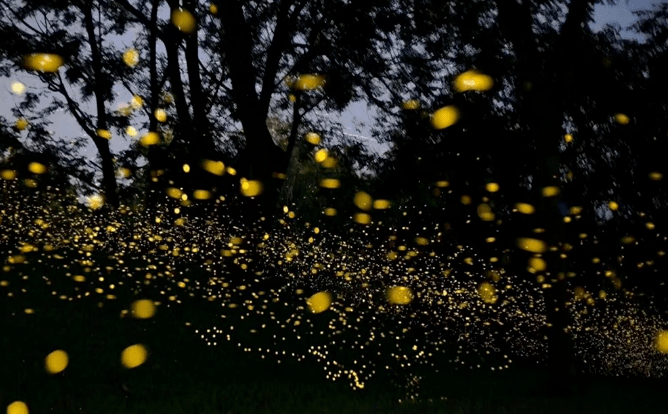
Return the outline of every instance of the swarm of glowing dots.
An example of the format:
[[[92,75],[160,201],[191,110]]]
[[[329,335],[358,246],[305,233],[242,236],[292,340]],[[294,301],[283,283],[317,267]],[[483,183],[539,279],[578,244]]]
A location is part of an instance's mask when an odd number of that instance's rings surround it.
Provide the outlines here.
[[[401,305],[405,305],[411,303],[413,299],[413,293],[411,289],[407,287],[403,286],[395,286],[388,289],[387,294],[387,299],[390,304]]]
[[[614,115],[615,121],[621,125],[626,125],[630,122],[630,118],[626,115],[622,113],[618,113]]]
[[[192,33],[195,29],[196,25],[196,21],[194,16],[188,11],[184,9],[180,8],[174,10],[171,15],[171,20],[174,25],[181,31],[185,33]]]
[[[132,48],[130,48],[123,53],[123,60],[126,65],[132,68],[134,67],[138,64],[139,60],[139,53],[136,49]]]
[[[494,84],[493,79],[489,76],[473,70],[470,70],[462,73],[455,78],[454,85],[455,91],[459,92],[472,91],[486,91],[492,88]]]
[[[28,166],[28,170],[33,173],[36,174],[43,174],[47,171],[47,167],[44,165],[40,163],[36,162],[30,162]]]
[[[414,99],[409,99],[411,100],[404,101],[402,104],[402,108],[405,110],[414,110],[419,109],[420,105],[419,101],[418,101]]]
[[[309,143],[313,145],[317,145],[321,142],[321,138],[319,134],[312,132],[310,132],[305,135],[305,140]]]
[[[372,206],[372,197],[367,193],[363,191],[358,191],[354,196],[353,201],[356,206],[362,210],[367,211],[371,210]]]
[[[157,121],[165,123],[167,119],[167,114],[165,110],[160,108],[159,108],[154,111],[154,115]]]
[[[240,179],[241,188],[241,192],[243,196],[249,197],[253,197],[258,195],[262,193],[263,187],[261,182],[256,180],[248,180],[244,178]]]
[[[663,330],[659,332],[658,332],[655,339],[655,346],[656,350],[662,353],[667,354],[668,354],[668,330]]]
[[[310,311],[317,314],[326,311],[331,305],[331,294],[328,292],[318,292],[307,299],[307,306],[309,307]]]
[[[355,213],[354,217],[354,221],[358,223],[359,224],[367,225],[371,223],[371,217],[369,214],[365,213]]]
[[[160,138],[158,134],[159,133],[153,132],[151,131],[141,137],[140,142],[141,146],[147,147],[158,144],[160,142]]]
[[[316,162],[321,163],[326,159],[328,155],[328,151],[324,148],[319,150],[315,153],[314,158]]]
[[[132,317],[140,319],[146,319],[150,318],[154,316],[156,311],[156,307],[153,301],[148,299],[142,299],[136,301],[132,303],[131,307]]]
[[[69,360],[68,356],[66,352],[62,350],[56,350],[47,355],[45,362],[45,367],[48,373],[52,374],[56,374],[61,372],[66,369],[68,364]]]
[[[15,124],[15,128],[20,131],[21,131],[27,128],[29,124],[29,122],[24,118],[18,118]]]
[[[121,357],[121,362],[123,366],[130,369],[135,368],[141,365],[146,361],[147,357],[147,351],[145,347],[141,344],[137,344],[128,347],[122,352]]]
[[[496,294],[496,290],[494,286],[487,282],[482,282],[478,287],[477,291],[480,297],[485,303],[492,304],[496,302],[498,298]]]
[[[225,164],[221,161],[207,160],[202,161],[202,168],[206,171],[210,173],[218,176],[222,176],[225,172]]]
[[[28,406],[23,402],[19,401],[16,401],[8,405],[7,410],[7,414],[29,414]]]
[[[544,197],[552,197],[557,195],[561,192],[557,186],[548,186],[543,188],[542,188],[541,192]]]
[[[541,240],[532,238],[519,238],[517,242],[518,247],[523,250],[534,253],[544,253],[547,248],[545,242]]]
[[[432,126],[436,129],[444,129],[449,127],[455,124],[459,120],[460,114],[458,109],[454,106],[450,105],[439,109],[434,112],[431,119]]]
[[[294,88],[298,90],[312,90],[317,88],[323,85],[325,81],[325,77],[321,75],[309,74],[303,74],[298,77],[294,84]]]
[[[96,210],[100,208],[104,205],[104,197],[98,193],[87,198],[87,203],[89,208],[93,210]]]
[[[25,86],[23,83],[16,81],[11,84],[11,89],[13,93],[18,95],[22,94],[25,90]]]
[[[56,54],[40,53],[34,53],[24,56],[23,62],[26,69],[42,72],[53,72],[57,71],[59,67],[63,65],[63,58]]]
[[[324,188],[333,189],[339,188],[340,186],[340,182],[338,179],[330,178],[325,178],[327,179],[322,179],[320,182],[320,186]]]

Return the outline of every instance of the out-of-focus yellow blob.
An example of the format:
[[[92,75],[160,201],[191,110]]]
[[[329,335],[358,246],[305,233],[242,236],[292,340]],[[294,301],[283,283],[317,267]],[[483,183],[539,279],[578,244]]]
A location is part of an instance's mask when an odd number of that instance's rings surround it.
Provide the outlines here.
[[[474,70],[470,70],[462,73],[455,78],[454,85],[455,91],[462,92],[474,90],[475,91],[486,91],[492,88],[494,84],[493,79],[489,76]]]
[[[22,94],[25,90],[25,86],[23,83],[16,81],[11,84],[11,88],[12,92],[18,95]]]
[[[541,191],[543,196],[546,197],[550,197],[558,195],[560,192],[559,188],[556,186],[550,186],[546,187],[543,187]]]
[[[96,194],[87,198],[88,205],[90,209],[96,210],[100,208],[104,205],[104,199],[100,194]]]
[[[97,132],[97,136],[98,136],[105,139],[111,139],[112,136],[110,131],[108,130],[103,129],[99,129],[95,132]]]
[[[248,180],[244,178],[240,179],[241,186],[241,192],[243,196],[249,197],[253,197],[258,195],[262,193],[263,187],[261,182],[256,180]]]
[[[337,210],[334,208],[330,207],[324,209],[324,214],[331,217],[337,215]]]
[[[154,111],[154,115],[157,121],[158,120],[160,122],[166,122],[167,118],[167,114],[165,110],[163,109],[159,108]]]
[[[52,374],[56,374],[62,372],[67,367],[69,360],[68,356],[66,352],[62,350],[56,350],[47,355],[45,362],[45,367],[48,373]]]
[[[141,344],[137,344],[127,347],[122,353],[121,358],[121,362],[123,366],[130,369],[135,368],[141,365],[146,361],[147,355],[147,351],[145,347]]]
[[[412,99],[403,102],[402,107],[405,110],[414,110],[419,109],[420,105],[419,101],[415,100],[416,99]]]
[[[356,213],[354,216],[354,221],[360,224],[368,225],[371,221],[371,217],[369,214],[365,213]]]
[[[470,205],[472,202],[472,200],[470,196],[466,195],[462,195],[460,199],[460,202],[465,205]]]
[[[63,58],[56,54],[40,53],[34,53],[24,56],[23,62],[26,69],[42,72],[53,72],[57,71],[59,67],[63,65]]]
[[[143,319],[147,319],[154,316],[156,311],[156,307],[153,301],[148,299],[141,299],[143,300],[138,300],[132,303],[131,308],[133,318]]]
[[[547,264],[545,260],[541,258],[537,257],[534,257],[529,260],[529,264],[530,268],[536,271],[540,272],[545,270],[547,266]]]
[[[134,95],[131,100],[130,102],[130,106],[134,109],[138,109],[142,107],[144,103],[144,101],[142,97],[138,95]]]
[[[533,205],[526,203],[517,203],[515,206],[517,210],[521,213],[526,214],[532,214],[535,212],[535,208]]]
[[[138,64],[139,60],[139,53],[136,49],[132,48],[130,48],[123,53],[123,60],[126,65],[132,68],[136,66]]]
[[[235,168],[231,167],[227,167],[226,170],[227,173],[234,176],[235,174],[236,176],[237,172]]]
[[[634,237],[629,235],[630,236],[625,236],[621,238],[621,242],[624,244],[630,244],[636,241]]]
[[[180,189],[173,187],[168,187],[166,191],[168,196],[175,199],[181,199],[183,193]]]
[[[321,163],[326,159],[328,155],[328,151],[324,148],[319,150],[315,153],[314,158],[316,162]]]
[[[319,134],[312,132],[310,132],[305,135],[305,140],[311,144],[313,145],[317,145],[321,142],[321,138]]]
[[[28,406],[23,402],[19,401],[16,401],[8,405],[7,410],[7,414],[29,414]]]
[[[629,123],[630,122],[630,118],[626,115],[622,113],[618,113],[614,115],[614,117],[616,122],[622,125],[625,125]]]
[[[411,303],[413,299],[413,293],[411,289],[407,287],[403,286],[395,286],[388,289],[387,294],[387,299],[390,304],[401,305],[405,305]]]
[[[421,246],[425,246],[429,244],[429,239],[428,239],[424,237],[416,237],[415,240],[416,244],[420,245]]]
[[[359,208],[363,210],[367,211],[371,210],[372,206],[372,197],[367,193],[363,191],[358,191],[355,195],[353,199],[354,204]]]
[[[210,13],[214,15],[217,15],[218,13],[218,9],[217,5],[213,4],[210,4],[209,9]]]
[[[565,134],[564,137],[565,142],[569,143],[573,141],[573,135],[571,134]]]
[[[193,197],[198,200],[203,200],[210,199],[211,197],[211,191],[202,189],[198,189],[193,192]]]
[[[569,210],[570,214],[575,215],[577,215],[581,213],[582,211],[582,207],[578,206],[572,206]]]
[[[498,183],[490,182],[492,183],[487,183],[485,188],[489,192],[495,193],[493,192],[498,192],[500,187]]]
[[[180,8],[174,10],[171,15],[171,21],[178,29],[184,33],[191,33],[195,30],[196,26],[196,21],[194,16],[188,11],[184,9]]]
[[[332,301],[331,298],[331,294],[328,292],[318,292],[307,299],[307,305],[312,313],[320,313],[326,311],[330,306]]]
[[[126,134],[132,137],[134,137],[136,136],[138,132],[135,127],[129,126],[126,129]]]
[[[303,74],[298,77],[294,84],[294,88],[298,90],[312,90],[324,85],[325,80],[324,76],[320,75],[310,74]]]
[[[660,181],[663,177],[663,174],[659,172],[653,172],[649,174],[649,178],[652,180],[656,181]]]
[[[185,173],[189,173],[190,172],[190,168],[189,163],[188,165],[187,163],[182,165],[182,169]]]
[[[337,162],[336,158],[329,156],[322,162],[322,166],[325,168],[332,168],[336,167],[337,163]]]
[[[389,200],[381,199],[377,199],[379,200],[374,200],[373,204],[373,208],[378,210],[382,210],[390,208],[391,204]]]
[[[437,181],[435,185],[439,188],[444,188],[449,186],[449,182],[445,180],[439,180],[441,181]]]
[[[496,290],[494,286],[487,282],[482,282],[478,287],[477,291],[483,302],[490,304],[494,304],[498,298],[496,294]]]
[[[657,333],[655,340],[655,347],[659,352],[663,353],[668,354],[668,330],[662,330]]]
[[[16,171],[14,170],[5,169],[5,170],[0,171],[0,177],[5,180],[14,180],[16,177]]]
[[[320,182],[320,186],[324,188],[335,189],[340,187],[340,181],[337,179],[332,178],[328,178],[326,179],[322,179]]]
[[[480,219],[484,221],[493,221],[495,218],[495,216],[491,209],[491,208],[488,204],[482,203],[484,204],[480,204],[477,208],[477,212]]]
[[[617,202],[613,201],[610,201],[608,204],[610,210],[614,211],[618,210],[619,206]]]
[[[73,278],[74,281],[80,283],[82,283],[86,281],[86,280],[85,276],[81,275],[75,275]]]
[[[118,168],[117,173],[121,178],[127,178],[131,177],[132,173],[132,170],[128,168],[123,167],[119,167],[121,168]]]
[[[455,106],[449,105],[451,106],[446,106],[435,111],[433,115],[431,120],[432,126],[436,129],[444,129],[453,125],[457,122],[460,116],[459,111]]]
[[[141,137],[140,142],[141,146],[147,147],[158,144],[160,141],[160,136],[155,132],[150,131],[148,133]]]
[[[206,171],[210,173],[218,176],[222,176],[225,172],[225,166],[222,161],[206,160],[202,161],[202,168]]]
[[[542,240],[531,238],[518,238],[518,247],[526,251],[534,253],[542,253],[546,251],[546,243]]]
[[[28,170],[33,173],[36,174],[43,174],[47,171],[47,167],[44,165],[40,163],[36,162],[30,162],[28,166]]]
[[[15,124],[15,128],[20,131],[21,131],[27,128],[29,124],[28,120],[24,118],[18,118]]]

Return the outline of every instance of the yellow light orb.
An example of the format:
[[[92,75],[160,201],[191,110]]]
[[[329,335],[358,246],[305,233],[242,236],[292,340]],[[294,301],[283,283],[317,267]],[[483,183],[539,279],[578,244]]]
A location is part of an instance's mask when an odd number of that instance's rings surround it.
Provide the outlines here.
[[[222,176],[225,172],[225,164],[221,161],[208,160],[204,160],[202,164],[202,168],[206,171],[210,173],[218,176]]]
[[[98,193],[87,198],[88,207],[93,210],[96,210],[100,208],[104,205],[104,197]]]
[[[649,178],[654,181],[659,181],[663,178],[663,174],[659,172],[652,172],[649,174]]]
[[[526,203],[517,203],[515,206],[518,211],[519,212],[523,214],[532,214],[535,212],[535,208],[533,205]]]
[[[614,211],[618,210],[619,206],[617,202],[613,201],[610,201],[608,204],[610,210]]]
[[[546,251],[547,247],[544,241],[532,238],[518,238],[518,246],[520,249],[534,253],[542,253]]]
[[[459,110],[455,106],[449,105],[451,106],[446,106],[434,112],[431,120],[432,126],[436,129],[444,129],[453,125],[457,122],[460,116]]]
[[[35,53],[24,56],[23,62],[26,69],[33,70],[41,72],[56,72],[60,66],[64,63],[62,58],[58,55],[54,54],[42,53]]]
[[[616,122],[622,125],[626,125],[630,122],[630,118],[626,115],[622,113],[618,113],[614,115],[614,117]]]
[[[16,401],[8,405],[7,410],[7,414],[29,414],[28,406],[23,402],[19,401]]]
[[[140,139],[140,144],[145,147],[147,147],[158,144],[160,141],[160,136],[155,132],[150,131],[146,134]]]
[[[211,198],[211,191],[206,190],[202,189],[198,189],[193,192],[193,198],[197,199],[198,200],[206,200]]]
[[[241,192],[243,196],[249,197],[253,197],[261,194],[263,189],[262,182],[255,180],[247,180],[243,177],[240,182],[241,184]]]
[[[340,181],[337,179],[332,178],[328,178],[326,179],[322,179],[320,182],[320,186],[324,188],[333,189],[339,188],[340,186]]]
[[[389,200],[382,199],[378,199],[373,201],[373,208],[378,210],[382,210],[390,208],[391,204]]]
[[[29,124],[28,120],[24,118],[20,118],[16,121],[15,126],[15,128],[20,131],[21,131],[27,128]]]
[[[547,264],[545,260],[541,258],[537,257],[534,257],[529,260],[529,264],[530,268],[536,271],[540,272],[545,270],[547,266]]]
[[[359,208],[363,210],[367,211],[371,210],[372,206],[372,197],[367,193],[363,191],[358,191],[355,195],[353,199],[354,204]]]
[[[660,352],[666,354],[668,354],[668,330],[662,330],[657,333],[655,340],[655,348]]]
[[[462,73],[455,78],[454,85],[455,91],[459,92],[472,91],[485,91],[491,89],[494,84],[493,79],[489,76],[474,70],[470,70]]]
[[[14,180],[16,177],[16,171],[14,170],[5,169],[5,170],[0,171],[0,176],[2,179],[10,181],[10,180]]]
[[[500,187],[498,183],[490,182],[491,183],[487,183],[485,188],[489,192],[495,193],[493,192],[498,192]]]
[[[62,350],[57,350],[52,352],[46,357],[45,362],[45,367],[48,373],[52,374],[56,374],[62,372],[67,367],[69,360],[68,356],[66,352]]]
[[[387,299],[390,304],[401,305],[405,305],[411,303],[413,299],[413,293],[411,289],[407,287],[403,286],[395,286],[387,290]]]
[[[141,365],[146,361],[148,353],[145,347],[141,344],[137,344],[129,347],[125,349],[122,353],[121,358],[121,362],[123,366],[130,369],[135,368]]]
[[[103,129],[99,129],[95,132],[97,132],[97,136],[108,140],[111,139],[112,136],[110,131],[108,130]]]
[[[155,110],[154,115],[157,121],[158,120],[160,122],[166,122],[167,118],[167,114],[165,110],[160,108],[159,108]]]
[[[418,101],[414,99],[409,99],[411,100],[404,101],[401,107],[405,110],[414,110],[419,109],[420,105],[419,101]]]
[[[40,163],[36,162],[30,162],[28,166],[28,170],[33,173],[36,174],[43,174],[47,171],[47,167],[44,165]]]
[[[315,89],[324,85],[325,81],[324,76],[312,74],[304,74],[300,75],[294,84],[294,88],[298,90],[311,90]]]
[[[126,134],[132,137],[134,137],[136,136],[138,132],[135,127],[129,126],[126,129]]]
[[[371,220],[371,216],[369,214],[365,213],[356,213],[354,216],[354,221],[360,224],[366,225],[370,224]]]
[[[312,132],[310,132],[305,135],[305,140],[311,144],[313,145],[317,145],[321,142],[321,138],[319,134]]]
[[[12,92],[18,95],[22,94],[25,90],[25,86],[23,83],[16,81],[11,84],[11,88]]]
[[[217,15],[218,13],[218,8],[216,4],[210,4],[209,9],[210,13],[214,15]]]
[[[321,163],[326,159],[328,155],[328,151],[324,148],[319,150],[315,153],[314,158],[316,162]]]
[[[496,294],[496,290],[494,286],[487,282],[482,282],[478,287],[477,291],[483,302],[490,304],[494,304],[498,298]]]
[[[153,301],[148,299],[141,299],[143,300],[138,300],[132,303],[131,308],[133,318],[143,319],[147,319],[154,316],[156,311],[156,307]]]
[[[544,187],[541,191],[543,196],[546,197],[550,197],[558,195],[560,191],[559,187],[555,186],[547,186],[549,187]]]
[[[331,298],[331,294],[327,292],[318,292],[307,299],[307,305],[312,313],[320,313],[327,310],[330,306],[332,301]]]
[[[171,20],[174,25],[181,31],[188,34],[194,32],[196,27],[196,21],[194,16],[188,11],[184,9],[180,8],[174,10],[171,15]]]
[[[334,208],[328,207],[330,208],[325,208],[324,213],[326,215],[331,217],[337,215],[337,210]]]
[[[573,135],[571,134],[566,134],[564,137],[565,142],[569,143],[573,141]]]
[[[139,60],[139,53],[136,49],[132,48],[130,48],[123,53],[123,60],[126,65],[132,68],[136,66],[138,64]]]

